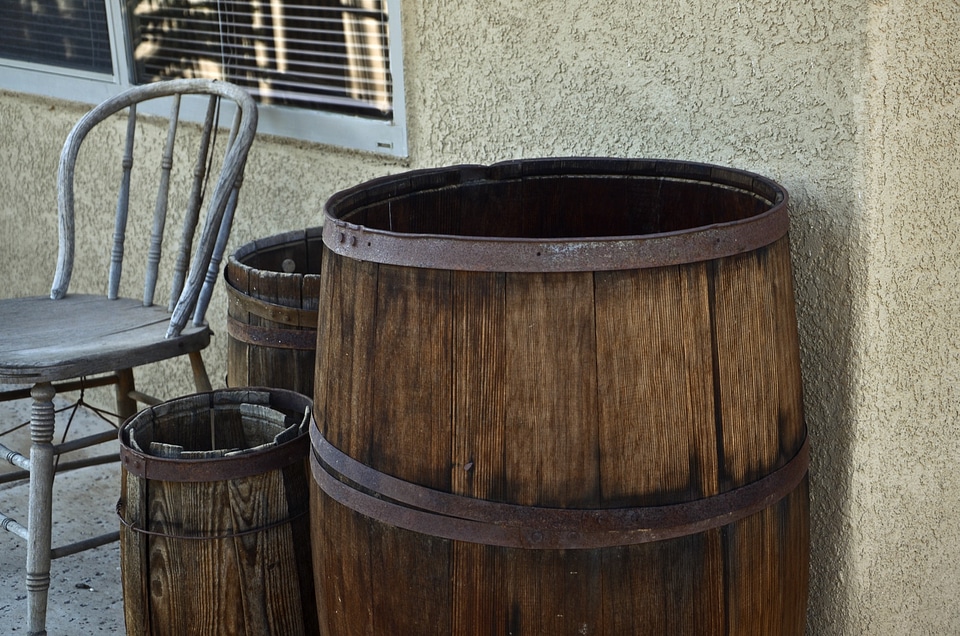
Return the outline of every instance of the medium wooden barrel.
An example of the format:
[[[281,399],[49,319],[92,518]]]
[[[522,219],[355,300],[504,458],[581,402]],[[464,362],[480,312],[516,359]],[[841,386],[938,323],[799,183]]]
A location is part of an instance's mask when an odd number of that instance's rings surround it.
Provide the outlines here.
[[[311,462],[311,508],[314,568],[322,633],[342,635],[608,634],[801,634],[804,630],[808,580],[808,453],[804,421],[785,190],[767,178],[723,167],[668,161],[599,159],[541,159],[410,172],[369,182],[334,195],[326,204],[319,335]]]
[[[229,257],[225,270],[226,287],[228,296],[227,334],[227,386],[261,386],[287,389],[312,396],[315,363],[317,311],[319,298],[319,278],[322,248],[320,227],[276,235],[244,244]]]
[[[229,389],[187,396],[151,407],[130,418],[121,429],[121,498],[117,506],[120,519],[121,574],[127,635],[208,635],[282,636],[319,634],[318,617],[310,560],[309,481],[306,459],[309,451],[310,398],[279,389]]]

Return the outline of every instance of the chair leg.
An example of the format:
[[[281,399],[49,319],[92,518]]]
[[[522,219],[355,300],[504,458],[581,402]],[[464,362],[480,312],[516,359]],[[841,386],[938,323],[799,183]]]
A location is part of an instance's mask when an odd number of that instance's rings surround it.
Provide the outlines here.
[[[52,443],[55,425],[55,417],[53,401],[55,390],[50,383],[41,383],[34,386],[30,393],[33,399],[30,427],[31,435],[30,469],[26,581],[28,600],[29,635],[46,634],[45,625],[48,591],[50,583],[52,495],[54,473],[53,466],[54,449]]]
[[[131,396],[135,390],[135,385],[133,371],[132,369],[125,369],[116,372],[118,380],[116,391],[117,412],[121,424],[130,417],[136,414],[139,410],[137,400]]]
[[[212,391],[212,387],[208,377],[200,351],[188,353],[196,387],[198,392],[207,392]]]

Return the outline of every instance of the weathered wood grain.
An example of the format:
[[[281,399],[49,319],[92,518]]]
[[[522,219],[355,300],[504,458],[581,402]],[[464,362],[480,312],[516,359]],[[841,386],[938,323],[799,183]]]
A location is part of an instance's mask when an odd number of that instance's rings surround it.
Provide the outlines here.
[[[71,294],[62,299],[32,298],[5,299],[0,305],[0,324],[18,328],[0,328],[0,380],[19,383],[44,380],[55,381],[143,365],[205,348],[209,342],[210,335],[208,327],[187,326],[178,337],[165,338],[170,316],[165,308],[157,306],[144,307],[139,300],[123,299],[110,300],[102,296],[79,294]]]
[[[52,447],[54,386],[69,386],[76,379],[104,374],[96,382],[109,381],[117,386],[117,413],[121,421],[136,410],[136,399],[152,403],[156,400],[135,390],[133,368],[187,354],[198,390],[208,390],[210,384],[199,352],[209,344],[210,332],[204,321],[207,300],[217,277],[219,258],[227,239],[243,169],[257,126],[257,105],[249,93],[229,83],[197,79],[179,79],[138,86],[118,93],[86,112],[69,132],[60,155],[57,179],[58,223],[57,265],[49,296],[0,300],[0,382],[32,384],[37,397],[31,422],[30,483],[27,542],[28,632],[44,633],[51,557],[94,547],[113,540],[111,536],[79,540],[51,551],[53,456],[63,450]],[[119,182],[115,212],[112,237],[103,245],[109,252],[104,297],[68,294],[77,248],[75,203],[85,197],[74,187],[87,179],[76,179],[80,150],[92,130],[127,109],[126,136],[116,177]],[[200,148],[191,153],[200,164],[192,171],[174,169],[180,95],[206,95],[210,105],[204,127],[208,133],[220,125],[214,116],[222,98],[236,105],[229,141],[221,147],[216,173],[206,173],[209,134],[200,134]],[[162,156],[141,175],[159,182],[153,204],[130,200],[135,153],[134,137],[148,132],[136,119],[138,103],[162,97],[172,104]],[[167,203],[171,188],[184,181],[194,195],[209,184],[206,211],[200,223],[200,196],[191,196],[183,220],[180,244],[175,250],[169,310],[153,306],[158,280],[163,280],[162,245],[167,219]],[[145,251],[145,275],[141,300],[119,300],[127,241]],[[133,228],[143,225],[128,218],[130,211],[154,210],[150,235],[137,242]],[[105,440],[92,438],[83,442],[88,446]],[[10,454],[15,464],[23,454]],[[199,224],[199,239],[193,239]]]
[[[624,272],[597,272],[598,373],[600,449],[603,501],[605,507],[661,505],[698,499],[719,493],[716,477],[718,465],[715,420],[707,273],[703,264]]]
[[[308,395],[313,394],[316,350],[317,311],[320,295],[320,268],[322,245],[317,227],[258,240],[241,247],[228,260],[225,274],[229,290],[228,315],[228,386],[263,386],[287,389]],[[248,325],[258,331],[256,336],[245,334],[233,324]]]
[[[227,346],[227,367],[226,384],[231,387],[244,386],[255,386],[248,381],[250,365],[249,352],[251,348],[249,344],[242,341],[230,334],[228,323]],[[233,258],[232,254],[228,259],[225,271],[226,283],[239,295],[250,296],[250,269],[231,266]],[[230,290],[228,288],[227,315],[227,321],[235,320],[243,324],[249,324],[251,319],[250,312],[239,306]]]
[[[658,266],[591,271],[480,271],[382,264],[371,251],[356,259],[332,249],[325,252],[321,278],[315,405],[316,426],[329,443],[374,472],[358,491],[378,502],[393,502],[385,484],[390,476],[429,490],[413,490],[422,503],[403,500],[394,525],[335,500],[316,479],[311,484],[313,555],[322,632],[342,636],[382,634],[800,634],[804,630],[808,572],[808,496],[805,478],[779,501],[729,522],[675,538],[598,548],[537,548],[532,534],[521,548],[450,535],[449,518],[474,520],[471,501],[514,503],[533,516],[552,510],[642,510],[708,500],[764,479],[800,454],[805,437],[788,239],[782,236],[754,250]],[[393,184],[398,194],[359,196],[348,222],[419,235],[555,238],[683,231],[750,218],[770,204],[729,187],[712,187],[701,168],[690,168],[696,179],[531,177],[506,165],[523,178],[484,181],[477,167],[464,168],[462,184],[448,174],[414,174]],[[463,496],[462,507],[424,515],[437,492]],[[316,452],[313,470],[335,475]],[[575,160],[557,160],[557,165],[587,170]]]
[[[151,468],[128,470],[133,465],[124,460],[121,519],[122,570],[127,634],[282,635],[310,635],[318,633],[308,514],[309,481],[304,457],[291,463],[276,461],[246,475],[221,470],[204,479],[188,478],[178,481],[150,477]],[[134,439],[141,448],[152,440],[190,452],[217,449],[256,449],[283,430],[271,413],[242,412],[238,405],[227,406],[222,403],[211,409],[211,395],[187,396],[140,413],[124,427],[124,439],[131,450]],[[200,462],[215,470],[217,459],[178,459],[181,470],[191,470]],[[256,460],[255,454],[277,447],[268,446],[252,452],[250,461]]]

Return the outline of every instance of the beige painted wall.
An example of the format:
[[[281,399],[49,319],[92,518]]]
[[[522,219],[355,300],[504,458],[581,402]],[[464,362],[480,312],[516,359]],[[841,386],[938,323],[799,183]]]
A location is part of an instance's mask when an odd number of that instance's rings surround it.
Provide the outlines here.
[[[675,1],[604,3],[581,0],[404,2],[403,12],[411,156],[401,162],[262,137],[253,149],[232,244],[320,223],[321,202],[332,192],[374,176],[411,168],[549,155],[655,156],[717,163],[760,172],[783,183],[792,194],[792,231],[808,422],[813,444],[810,634],[960,634],[960,477],[955,469],[960,462],[960,362],[956,334],[960,229],[956,119],[960,86],[960,8],[939,0]],[[45,293],[53,267],[54,177],[59,145],[81,110],[69,104],[0,93],[0,269],[4,274],[0,296]],[[149,386],[175,393],[186,389],[166,372],[148,377]],[[216,377],[223,377],[224,336],[217,336],[209,361]],[[214,331],[224,334],[222,294],[210,310]]]
[[[864,633],[877,633],[891,626],[896,633],[960,633],[960,473],[956,470],[960,462],[960,345],[958,339],[960,252],[960,169],[958,165],[960,88],[960,7],[956,2],[919,2],[871,3],[869,30],[872,38],[868,72],[863,217],[860,241],[865,251],[868,276],[861,291],[863,333],[857,348],[858,378],[852,389],[857,413],[852,423],[849,518],[851,529],[851,568],[857,603],[851,613]]]

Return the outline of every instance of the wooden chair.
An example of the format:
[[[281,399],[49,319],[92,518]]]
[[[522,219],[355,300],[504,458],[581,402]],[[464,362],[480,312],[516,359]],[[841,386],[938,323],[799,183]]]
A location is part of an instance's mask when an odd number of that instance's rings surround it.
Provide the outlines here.
[[[55,446],[53,440],[55,421],[53,398],[58,391],[75,390],[82,385],[116,384],[119,422],[136,412],[138,401],[150,404],[158,401],[135,391],[133,368],[182,355],[189,356],[197,391],[211,390],[200,352],[209,344],[211,332],[203,320],[229,233],[246,158],[257,128],[257,105],[246,92],[229,83],[205,80],[174,80],[136,87],[102,103],[84,116],[70,132],[61,154],[58,179],[59,253],[50,297],[0,299],[0,383],[30,385],[32,389],[7,391],[0,399],[33,398],[30,425],[31,447],[27,456],[0,444],[0,455],[29,475],[29,508],[26,526],[0,513],[0,526],[26,540],[29,633],[44,633],[51,560],[116,540],[118,533],[96,537],[51,550],[52,496],[55,457],[79,447],[117,439],[116,430]],[[119,191],[105,296],[68,293],[75,256],[74,174],[80,147],[90,131],[123,109],[128,109]],[[128,214],[140,211],[130,204],[135,132],[144,127],[137,119],[137,104],[162,98],[172,105],[159,165],[150,166],[159,179],[146,258],[143,298],[121,298],[121,280]],[[169,260],[173,263],[169,304],[154,305],[158,280],[169,280],[160,275],[161,249],[173,178],[181,172],[173,170],[174,147],[182,141],[197,142],[199,147],[187,162],[192,162],[181,244]],[[207,116],[200,130],[178,125],[181,97],[188,95],[183,101],[200,99]],[[220,131],[221,108],[234,120],[228,134]],[[207,167],[220,165],[218,172]]]

